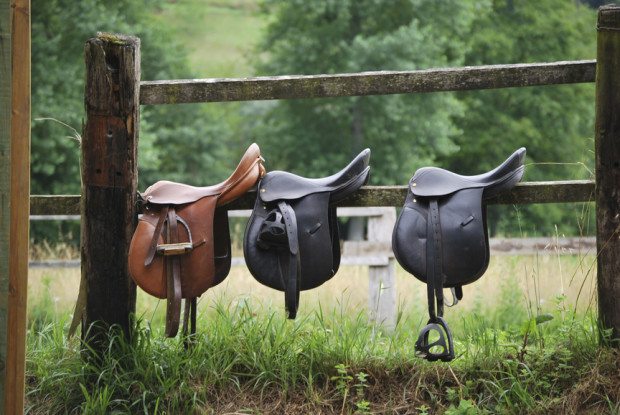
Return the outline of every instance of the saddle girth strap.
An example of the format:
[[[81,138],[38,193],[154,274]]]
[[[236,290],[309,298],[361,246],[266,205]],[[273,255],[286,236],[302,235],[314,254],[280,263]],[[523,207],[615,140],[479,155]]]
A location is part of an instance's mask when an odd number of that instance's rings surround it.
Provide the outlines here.
[[[280,267],[283,271],[283,265],[287,262],[287,272],[282,272],[282,276],[285,278],[285,305],[289,319],[295,319],[298,310],[300,285],[299,281],[301,273],[299,253],[298,230],[296,216],[292,207],[284,201],[279,201],[278,207],[282,215],[287,235],[288,245],[288,249],[281,249],[279,256]]]
[[[153,235],[145,261],[144,265],[148,267],[153,261],[157,250],[158,240],[159,236],[161,235],[163,230],[163,226],[167,219],[169,207],[167,205],[162,207],[160,212],[158,221],[154,231]]]
[[[178,331],[181,309],[181,300],[182,296],[181,287],[181,279],[180,258],[176,255],[165,257],[166,265],[167,295],[166,322],[165,327],[165,333],[167,337],[175,337]],[[174,208],[167,209],[167,226],[166,239],[167,243],[172,244],[178,243],[179,239],[178,232],[177,216]],[[164,211],[162,211],[162,216],[164,215]]]

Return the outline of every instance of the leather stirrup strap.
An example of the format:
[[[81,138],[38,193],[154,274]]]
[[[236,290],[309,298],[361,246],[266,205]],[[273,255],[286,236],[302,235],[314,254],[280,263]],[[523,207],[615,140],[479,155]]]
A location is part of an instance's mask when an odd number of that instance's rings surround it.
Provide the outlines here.
[[[415,345],[416,355],[430,361],[441,360],[447,362],[455,358],[451,331],[443,318],[443,281],[441,228],[438,202],[435,198],[429,201],[429,208],[427,220],[427,240],[426,263],[427,289],[429,312],[430,317],[427,324],[420,332]],[[435,340],[431,341],[430,333],[434,333],[439,337]],[[436,311],[435,302],[437,306]]]
[[[162,234],[163,226],[167,219],[169,208],[168,204],[162,208],[160,212],[158,221],[155,229],[153,235],[145,261],[144,265],[148,267],[152,262],[156,254],[159,236]]]
[[[177,255],[166,257],[167,301],[166,318],[165,333],[167,337],[175,337],[178,331],[180,315],[182,292],[181,294],[180,267],[180,258]],[[178,243],[179,238],[178,235],[177,216],[173,207],[167,211],[167,243],[173,244]]]
[[[288,273],[282,273],[285,278],[285,306],[288,313],[288,318],[293,320],[296,316],[299,302],[299,296],[300,286],[299,282],[301,271],[300,266],[298,233],[296,217],[293,208],[284,201],[280,201],[277,206],[282,214],[287,234],[288,246],[288,250],[282,250],[279,259],[281,270],[283,267],[284,263],[288,263],[287,269]],[[284,258],[288,256],[288,261]]]
[[[429,207],[427,225],[427,248],[426,252],[427,278],[427,291],[429,310],[429,316],[433,321],[437,321],[437,316],[443,317],[443,285],[442,252],[441,228],[438,203],[436,199],[431,199],[429,203]],[[437,310],[434,308],[437,303]]]

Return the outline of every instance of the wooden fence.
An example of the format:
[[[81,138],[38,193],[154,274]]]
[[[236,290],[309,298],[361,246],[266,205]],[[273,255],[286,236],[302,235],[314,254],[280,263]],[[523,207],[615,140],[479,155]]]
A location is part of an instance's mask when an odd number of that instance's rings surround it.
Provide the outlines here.
[[[82,214],[82,278],[88,285],[84,324],[89,325],[96,321],[119,325],[129,332],[129,314],[135,310],[135,288],[127,273],[127,249],[136,220],[137,143],[140,105],[158,105],[197,102],[213,102],[355,96],[385,94],[419,93],[596,82],[595,181],[563,181],[522,183],[490,202],[494,204],[521,204],[596,201],[597,224],[598,286],[599,317],[603,327],[610,328],[615,339],[620,337],[620,193],[620,71],[620,7],[610,6],[599,9],[597,61],[560,62],[536,64],[501,65],[415,71],[381,72],[331,75],[153,81],[140,81],[140,43],[138,38],[105,34],[89,40],[85,47],[87,81],[85,95],[86,117],[82,146],[82,196],[32,196],[30,214]],[[366,186],[354,196],[341,202],[339,206],[401,207],[407,191],[406,186]],[[249,194],[230,205],[229,210],[252,208],[254,195]],[[89,331],[94,337],[99,332]]]
[[[398,287],[396,281],[396,266],[390,238],[396,219],[396,207],[339,207],[336,212],[339,218],[361,217],[368,218],[367,240],[345,240],[342,247],[341,265],[369,266],[368,304],[369,320],[389,331],[396,328]],[[547,238],[539,237],[537,238],[490,238],[489,242],[491,255],[593,255],[596,251],[596,237],[567,237]],[[81,260],[36,260],[29,263],[29,268],[78,268],[81,264]],[[80,215],[31,215],[30,220],[80,220]],[[228,212],[229,218],[249,218],[252,210],[236,210]],[[232,266],[245,266],[244,256],[232,256]]]

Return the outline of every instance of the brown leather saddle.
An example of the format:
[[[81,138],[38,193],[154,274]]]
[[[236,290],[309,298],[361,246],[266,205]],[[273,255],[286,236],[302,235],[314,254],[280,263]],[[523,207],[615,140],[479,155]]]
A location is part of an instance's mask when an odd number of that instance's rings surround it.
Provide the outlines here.
[[[252,144],[247,150],[232,175],[221,183],[212,186],[198,187],[167,181],[159,181],[148,188],[140,195],[145,205],[130,245],[129,256],[129,271],[135,283],[148,293],[158,298],[167,299],[166,323],[165,332],[167,337],[173,337],[177,334],[180,320],[181,300],[185,299],[183,333],[187,334],[188,318],[191,324],[191,332],[195,333],[196,307],[196,298],[210,288],[222,282],[228,274],[231,264],[231,253],[228,215],[224,205],[238,198],[254,187],[257,182],[265,173],[258,145]]]

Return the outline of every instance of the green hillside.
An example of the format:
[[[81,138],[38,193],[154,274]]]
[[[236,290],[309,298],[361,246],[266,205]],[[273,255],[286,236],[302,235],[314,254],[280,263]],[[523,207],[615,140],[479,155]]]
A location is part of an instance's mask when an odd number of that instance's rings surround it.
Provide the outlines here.
[[[178,40],[186,46],[189,52],[190,63],[196,77],[240,77],[251,76],[255,74],[252,63],[252,52],[267,21],[267,15],[261,14],[257,0],[189,0],[177,1],[171,0],[164,5],[163,9],[156,13],[156,18],[173,29],[173,33],[178,34]]]

